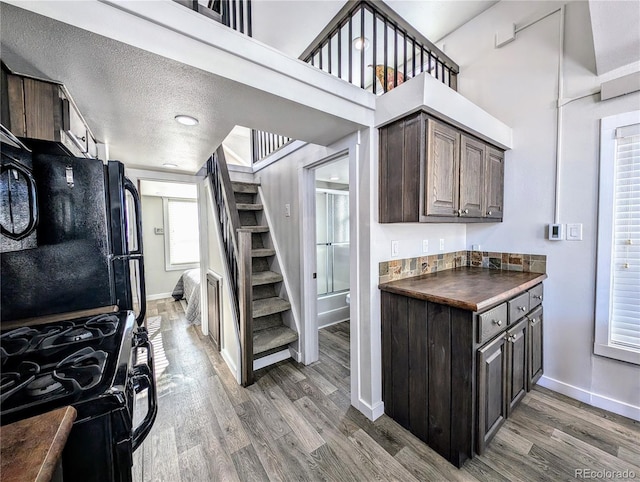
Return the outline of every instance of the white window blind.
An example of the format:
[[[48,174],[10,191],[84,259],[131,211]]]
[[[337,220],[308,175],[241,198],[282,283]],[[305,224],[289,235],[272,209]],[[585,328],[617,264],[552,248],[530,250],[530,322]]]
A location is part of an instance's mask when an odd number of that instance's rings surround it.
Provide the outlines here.
[[[199,242],[198,215],[197,202],[189,200],[168,199],[167,205],[169,234],[168,232],[168,251],[169,265],[173,266],[178,265],[194,264],[199,262]]]
[[[616,129],[616,150],[615,159],[613,231],[611,269],[612,286],[611,291],[610,343],[640,350],[640,123]]]

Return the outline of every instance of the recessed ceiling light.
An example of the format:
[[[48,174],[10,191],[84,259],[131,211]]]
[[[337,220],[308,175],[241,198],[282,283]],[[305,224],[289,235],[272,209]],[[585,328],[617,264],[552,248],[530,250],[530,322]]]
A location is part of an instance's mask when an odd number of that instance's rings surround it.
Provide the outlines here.
[[[353,47],[357,50],[367,50],[370,44],[369,40],[365,37],[358,37],[353,40]]]
[[[179,166],[177,164],[173,163],[163,163],[164,168],[165,167],[176,168]]]
[[[199,124],[199,120],[194,117],[187,115],[175,115],[175,120],[183,125],[192,126]]]
[[[332,181],[336,181],[340,180],[340,177],[338,176],[331,176],[330,179]]]

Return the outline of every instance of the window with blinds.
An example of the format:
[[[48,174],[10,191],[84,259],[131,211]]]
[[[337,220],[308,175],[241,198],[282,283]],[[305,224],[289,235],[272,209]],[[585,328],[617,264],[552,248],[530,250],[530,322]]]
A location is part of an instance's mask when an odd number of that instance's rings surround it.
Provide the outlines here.
[[[610,336],[611,343],[625,346],[635,349],[640,349],[640,124],[616,128],[616,146],[615,161],[613,231],[611,269],[612,284],[611,301]]]
[[[184,269],[199,262],[199,243],[198,212],[196,200],[172,199],[166,199],[166,212],[165,229],[166,251],[165,253],[167,269]]]
[[[594,354],[640,365],[640,110],[605,117],[601,120],[597,257]]]

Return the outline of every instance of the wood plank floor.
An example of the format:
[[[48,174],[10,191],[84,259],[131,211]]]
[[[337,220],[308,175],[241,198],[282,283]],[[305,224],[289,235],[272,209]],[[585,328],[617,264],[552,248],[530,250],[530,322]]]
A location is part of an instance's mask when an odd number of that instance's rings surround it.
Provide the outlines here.
[[[158,418],[149,436],[134,456],[134,481],[316,481],[432,481],[449,480],[508,481],[575,480],[576,470],[593,470],[592,479],[612,479],[605,471],[631,471],[640,479],[640,423],[589,406],[542,388],[537,388],[530,393],[499,432],[484,455],[467,462],[459,471],[385,415],[372,423],[350,405],[349,356],[349,324],[342,323],[320,331],[320,361],[307,367],[288,360],[256,373],[257,383],[246,389],[238,386],[222,358],[196,327],[187,324],[180,304],[168,299],[148,303],[148,322],[155,349],[159,405]]]

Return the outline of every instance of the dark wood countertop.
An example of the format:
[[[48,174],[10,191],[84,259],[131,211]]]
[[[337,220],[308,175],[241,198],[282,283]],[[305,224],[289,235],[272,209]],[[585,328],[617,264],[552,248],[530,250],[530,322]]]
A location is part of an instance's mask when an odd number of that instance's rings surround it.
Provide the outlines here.
[[[380,290],[388,292],[477,312],[483,311],[504,301],[523,291],[536,285],[547,278],[547,274],[498,270],[470,267],[462,267],[394,281],[378,285]]]
[[[53,475],[76,417],[76,411],[71,405],[47,413],[13,423],[0,428],[0,461],[1,467],[0,482],[49,482]]]

